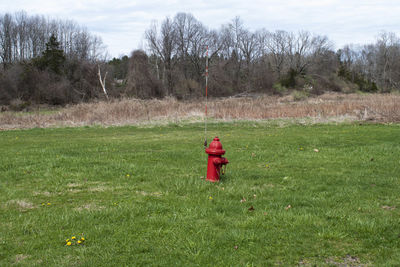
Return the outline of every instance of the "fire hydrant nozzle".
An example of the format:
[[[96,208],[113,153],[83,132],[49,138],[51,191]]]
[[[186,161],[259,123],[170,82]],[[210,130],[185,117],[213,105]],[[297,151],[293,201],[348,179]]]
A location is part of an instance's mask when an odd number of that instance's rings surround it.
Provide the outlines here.
[[[225,158],[221,156],[225,154],[225,150],[222,149],[222,145],[218,137],[215,137],[208,148],[205,149],[205,151],[208,155],[207,177],[206,181],[207,180],[213,182],[218,182],[220,178],[221,168],[225,165],[229,163],[229,161]]]

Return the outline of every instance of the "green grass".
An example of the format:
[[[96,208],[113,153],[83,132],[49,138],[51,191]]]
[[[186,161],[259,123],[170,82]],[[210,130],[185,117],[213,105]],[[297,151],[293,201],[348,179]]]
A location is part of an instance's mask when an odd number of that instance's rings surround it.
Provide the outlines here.
[[[82,266],[208,266],[333,265],[344,264],[393,265],[400,264],[400,125],[351,124],[302,126],[290,125],[283,127],[268,123],[234,122],[209,125],[209,137],[219,134],[229,162],[226,174],[220,183],[214,185],[204,180],[207,157],[203,150],[203,124],[173,125],[147,128],[127,127],[100,128],[96,127],[0,131],[0,266],[15,264],[21,265]],[[66,246],[65,239],[75,235],[79,237],[83,234],[86,240],[83,246]]]

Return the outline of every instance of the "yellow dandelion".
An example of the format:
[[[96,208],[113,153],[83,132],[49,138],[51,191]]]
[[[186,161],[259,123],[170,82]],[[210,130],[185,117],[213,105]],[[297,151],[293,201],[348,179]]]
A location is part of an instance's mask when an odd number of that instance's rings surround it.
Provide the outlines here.
[[[80,244],[83,242],[80,240],[78,240],[77,243]]]
[[[67,239],[66,238],[66,242],[69,242],[71,240]]]
[[[72,236],[71,239],[74,240],[77,238],[74,236]]]
[[[130,177],[130,174],[126,174],[126,177]]]
[[[71,242],[66,242],[68,243],[65,245],[70,246],[73,244]]]
[[[51,205],[51,203],[47,203],[47,205]]]
[[[83,237],[81,237],[81,241],[85,241],[85,238]]]
[[[213,199],[212,196],[209,196],[209,200],[212,200]]]

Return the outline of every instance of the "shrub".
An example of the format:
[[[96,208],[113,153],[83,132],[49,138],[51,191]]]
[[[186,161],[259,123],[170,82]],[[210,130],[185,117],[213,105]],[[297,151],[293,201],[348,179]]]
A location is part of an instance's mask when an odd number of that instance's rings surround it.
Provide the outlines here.
[[[147,54],[141,50],[134,50],[129,61],[129,67],[126,91],[127,96],[134,96],[138,98],[151,98],[155,97],[160,98],[164,96],[163,88],[160,82],[152,72],[151,67],[149,63]]]
[[[275,83],[273,86],[274,92],[282,95],[283,94],[287,92],[287,88],[280,83]]]
[[[23,101],[23,100],[16,98],[18,99],[14,99],[11,101],[9,106],[10,110],[15,111],[23,111],[29,108],[29,107],[31,103],[27,101]]]
[[[175,94],[178,100],[179,99],[188,99],[195,96],[199,97],[202,96],[203,91],[199,83],[191,79],[185,79],[181,81],[176,85],[176,87]]]
[[[293,100],[295,101],[299,101],[307,99],[309,97],[309,93],[308,93],[304,91],[301,91],[295,90],[292,92]]]
[[[281,77],[280,83],[285,87],[290,88],[294,88],[296,85],[296,78],[298,74],[298,72],[296,70],[292,69],[290,69],[286,75],[282,78]]]

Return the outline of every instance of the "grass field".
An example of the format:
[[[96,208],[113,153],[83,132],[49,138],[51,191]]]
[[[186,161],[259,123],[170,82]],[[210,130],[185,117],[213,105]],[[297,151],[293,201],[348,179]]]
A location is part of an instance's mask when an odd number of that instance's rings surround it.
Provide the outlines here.
[[[326,124],[305,126],[290,124],[282,127],[277,123],[230,122],[209,125],[209,138],[219,134],[229,162],[226,174],[220,183],[214,185],[204,180],[207,157],[203,150],[203,124],[183,124],[144,128],[132,127],[93,127],[0,131],[0,265],[101,266],[262,266],[280,265],[287,266],[340,266],[400,265],[400,124]],[[66,246],[66,239],[85,237],[83,245]]]

